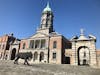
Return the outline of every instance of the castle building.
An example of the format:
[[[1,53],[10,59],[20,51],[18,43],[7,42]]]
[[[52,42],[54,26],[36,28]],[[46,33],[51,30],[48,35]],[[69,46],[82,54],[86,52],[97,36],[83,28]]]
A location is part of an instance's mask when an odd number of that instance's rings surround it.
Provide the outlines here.
[[[33,56],[32,60],[29,62],[34,63],[42,63],[59,64],[63,64],[80,65],[85,65],[94,66],[99,65],[100,67],[100,50],[97,50],[96,47],[96,37],[92,35],[86,36],[85,37],[84,31],[82,28],[81,31],[80,36],[73,36],[71,40],[67,39],[67,38],[60,34],[55,31],[54,32],[53,24],[53,20],[54,16],[52,11],[49,5],[49,3],[47,3],[47,5],[42,12],[41,20],[40,25],[36,31],[36,33],[32,36],[25,39],[21,39],[21,40],[14,38],[16,37],[5,35],[4,37],[0,37],[0,54],[2,59],[5,59],[5,55],[6,56],[8,60],[13,60],[15,59],[15,55],[19,52],[32,52]]]
[[[54,31],[53,26],[53,18],[54,16],[52,11],[49,5],[49,2],[46,7],[46,9],[45,7],[42,13],[40,27],[39,27],[34,35],[26,39],[22,39],[20,45],[20,52],[32,51],[31,52],[33,53],[33,57],[32,62],[37,63],[43,62],[44,63],[56,63],[60,64],[64,63],[65,60],[64,56],[65,58],[64,53],[65,55],[65,49],[70,48],[71,46],[71,45],[70,41],[60,34],[58,34],[58,33]]]

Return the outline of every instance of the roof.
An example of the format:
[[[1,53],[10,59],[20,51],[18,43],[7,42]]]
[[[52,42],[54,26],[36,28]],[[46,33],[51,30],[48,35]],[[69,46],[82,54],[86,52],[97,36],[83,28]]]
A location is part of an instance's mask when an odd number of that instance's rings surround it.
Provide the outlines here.
[[[82,35],[79,35],[81,36],[77,39],[80,40],[89,40],[86,36]]]
[[[88,37],[84,35],[84,31],[85,30],[81,29],[81,33],[79,37],[77,36],[73,36],[71,40],[72,41],[77,41],[75,40],[79,41],[83,41],[94,40],[96,41],[96,37],[91,34],[88,36]]]

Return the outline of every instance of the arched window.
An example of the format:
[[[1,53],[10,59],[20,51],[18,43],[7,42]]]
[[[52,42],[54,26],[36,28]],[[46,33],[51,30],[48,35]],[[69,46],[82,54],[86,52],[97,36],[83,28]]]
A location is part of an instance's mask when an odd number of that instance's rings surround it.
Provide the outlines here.
[[[44,60],[44,53],[42,51],[40,54],[40,61]]]
[[[38,53],[36,51],[34,54],[34,61],[38,59]]]
[[[53,48],[57,48],[57,42],[55,40],[53,43]]]
[[[23,45],[23,49],[25,49],[26,44],[24,42]]]

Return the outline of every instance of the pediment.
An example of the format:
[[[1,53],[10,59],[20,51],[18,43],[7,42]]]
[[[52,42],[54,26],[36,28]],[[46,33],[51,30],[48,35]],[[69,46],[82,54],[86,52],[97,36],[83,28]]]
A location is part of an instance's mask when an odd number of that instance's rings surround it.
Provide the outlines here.
[[[37,38],[44,37],[48,37],[49,35],[42,33],[38,32],[40,33],[37,33],[30,37],[31,38]]]

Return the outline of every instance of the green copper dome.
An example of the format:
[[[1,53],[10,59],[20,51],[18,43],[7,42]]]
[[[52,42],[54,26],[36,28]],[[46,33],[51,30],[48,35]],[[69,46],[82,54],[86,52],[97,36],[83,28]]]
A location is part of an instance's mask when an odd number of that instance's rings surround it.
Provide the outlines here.
[[[49,3],[48,1],[46,8],[44,8],[43,12],[50,11],[51,11],[51,9],[49,5]]]

